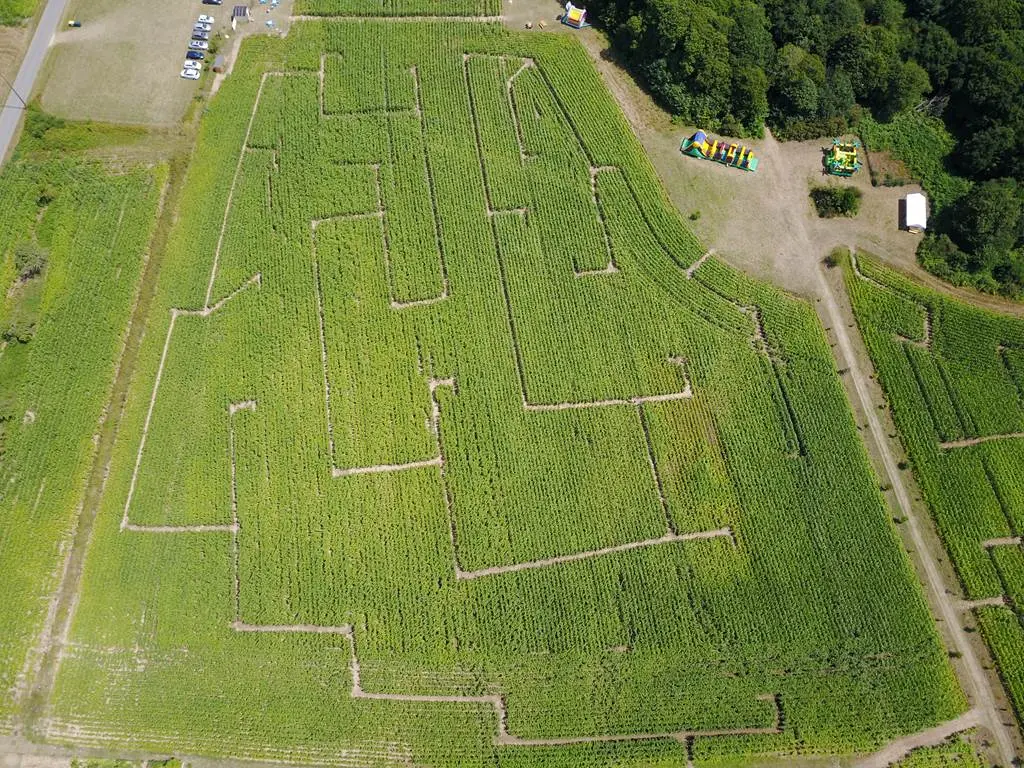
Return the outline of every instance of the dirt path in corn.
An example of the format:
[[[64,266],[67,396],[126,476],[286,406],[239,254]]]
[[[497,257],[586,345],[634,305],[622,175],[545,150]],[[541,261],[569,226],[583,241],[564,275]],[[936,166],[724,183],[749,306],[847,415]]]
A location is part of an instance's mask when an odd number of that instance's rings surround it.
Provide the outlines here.
[[[98,441],[69,552],[38,651],[39,657],[37,669],[26,695],[23,719],[17,732],[35,740],[45,737],[45,717],[60,661],[63,642],[67,637],[79,593],[79,586],[94,525],[109,471],[115,440],[144,334],[145,321],[154,297],[167,238],[184,184],[187,159],[180,157],[171,161],[167,185],[162,196],[135,302],[126,331],[124,344],[102,421],[98,426]]]
[[[934,727],[891,742],[881,750],[863,758],[853,764],[854,768],[886,768],[902,758],[915,749],[940,744],[953,735],[970,729],[980,724],[983,715],[975,707],[957,718]]]
[[[940,569],[930,521],[919,519],[894,455],[898,448],[883,426],[870,382],[871,366],[860,338],[844,295],[826,277],[820,261],[833,247],[853,244],[879,256],[889,264],[950,295],[962,297],[962,290],[942,285],[915,264],[917,237],[897,228],[898,199],[913,188],[872,188],[866,173],[849,180],[865,193],[861,215],[853,220],[818,220],[809,202],[809,187],[822,181],[820,141],[780,144],[768,132],[763,140],[747,142],[762,159],[757,172],[752,174],[680,155],[677,144],[688,128],[673,125],[665,112],[658,108],[616,61],[603,36],[591,28],[578,36],[646,151],[677,209],[689,218],[690,225],[719,258],[752,275],[810,299],[835,340],[834,351],[838,368],[848,368],[848,393],[866,422],[865,443],[880,475],[891,484],[896,505],[907,522],[906,531],[934,616],[945,630],[946,642],[962,657],[956,672],[973,705],[979,724],[991,733],[1000,760],[1008,766],[1015,756],[1014,736],[999,714],[997,703],[1003,696],[995,677],[986,674],[976,646],[970,641],[959,620],[960,601],[949,591]],[[970,300],[979,305],[1024,314],[1024,307],[970,292]]]

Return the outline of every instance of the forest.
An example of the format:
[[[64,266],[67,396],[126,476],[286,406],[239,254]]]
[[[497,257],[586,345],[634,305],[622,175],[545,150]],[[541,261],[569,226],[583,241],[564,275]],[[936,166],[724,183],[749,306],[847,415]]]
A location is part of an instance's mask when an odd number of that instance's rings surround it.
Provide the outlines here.
[[[780,139],[807,139],[853,131],[865,116],[884,123],[913,110],[939,117],[956,142],[946,161],[949,171],[966,180],[960,196],[935,211],[933,232],[922,242],[918,257],[926,267],[947,279],[1018,297],[1024,290],[1024,2],[1016,0],[773,0],[593,0],[587,11],[608,34],[618,54],[662,105],[681,121],[736,136],[760,136],[766,124]]]

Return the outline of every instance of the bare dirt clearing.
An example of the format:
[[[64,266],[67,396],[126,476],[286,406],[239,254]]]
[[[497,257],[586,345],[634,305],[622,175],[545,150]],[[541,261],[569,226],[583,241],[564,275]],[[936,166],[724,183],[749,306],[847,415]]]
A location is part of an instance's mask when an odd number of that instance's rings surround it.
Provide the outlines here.
[[[187,46],[192,22],[201,7],[199,2],[168,5],[149,0],[131,3],[108,0],[84,2],[77,0],[70,5],[69,15],[82,21],[82,28],[65,30],[56,34],[41,86],[41,103],[44,109],[61,117],[147,125],[172,125],[180,120],[197,89],[197,85],[178,76]]]
[[[685,216],[694,232],[726,261],[749,274],[810,298],[819,295],[815,267],[832,248],[842,245],[857,245],[936,290],[996,311],[1024,314],[1024,305],[949,284],[920,269],[914,255],[921,236],[899,230],[899,200],[908,193],[921,190],[918,185],[872,187],[867,167],[848,180],[823,175],[821,159],[825,140],[780,143],[768,135],[762,140],[742,140],[762,158],[758,171],[749,173],[680,154],[679,141],[692,133],[695,127],[677,124],[649,97],[617,60],[604,36],[592,28],[576,32],[556,22],[548,25],[578,36],[631,124],[675,206]],[[864,192],[860,213],[853,219],[818,219],[809,198],[810,186],[824,183],[853,185]],[[559,4],[545,0],[507,0],[503,8],[508,25],[521,30],[520,18],[549,18],[558,13]],[[809,252],[798,246],[791,226],[794,216],[801,221],[813,246]],[[784,184],[772,180],[771,167],[779,168]]]
[[[914,254],[920,237],[898,229],[898,200],[918,186],[872,187],[866,171],[844,181],[863,190],[862,209],[856,218],[821,220],[816,217],[808,195],[812,184],[840,183],[823,175],[821,161],[823,141],[777,143],[769,134],[764,140],[743,141],[762,159],[758,172],[748,173],[680,154],[678,146],[681,138],[693,132],[693,127],[673,124],[668,115],[657,107],[615,60],[602,36],[593,30],[585,30],[580,36],[644,146],[676,207],[686,216],[697,235],[728,262],[750,274],[806,296],[817,293],[816,263],[833,247],[851,242],[860,244],[899,267],[917,272]],[[800,217],[813,245],[813,252],[805,253],[795,247],[792,218]],[[787,183],[777,184],[776,175],[767,172],[773,167],[780,169]]]

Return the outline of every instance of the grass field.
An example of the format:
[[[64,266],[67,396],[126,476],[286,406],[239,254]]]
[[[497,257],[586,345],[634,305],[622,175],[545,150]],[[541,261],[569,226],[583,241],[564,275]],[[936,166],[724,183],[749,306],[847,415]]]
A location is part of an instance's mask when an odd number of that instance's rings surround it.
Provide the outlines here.
[[[179,74],[189,41],[191,27],[198,14],[210,9],[215,18],[214,33],[230,31],[230,9],[205,7],[198,0],[176,3],[163,3],[156,0],[73,0],[68,12],[83,23],[81,28],[60,30],[55,36],[39,89],[41,107],[48,112],[67,119],[104,121],[138,125],[173,127],[179,125],[191,102],[201,88],[201,83],[180,79]]]
[[[0,25],[7,26],[17,26],[24,22],[24,20],[33,16],[38,5],[38,0],[0,0]]]
[[[4,289],[0,315],[0,467],[0,571],[3,581],[0,608],[0,733],[8,732],[38,660],[38,641],[57,582],[94,448],[93,437],[105,406],[158,197],[161,172],[140,171],[111,177],[95,164],[51,158],[9,162],[0,176],[0,284]],[[48,255],[40,274],[21,276],[14,253],[28,246]]]
[[[1020,548],[1024,497],[1024,321],[976,309],[923,288],[861,255],[846,273],[857,319],[927,501],[964,588],[997,661],[1019,717],[1024,706],[1024,681],[1021,677],[1024,635],[1020,620],[1024,606],[1024,554]]]
[[[954,716],[965,706],[870,469],[814,309],[708,259],[672,210],[650,166],[581,48],[567,36],[514,35],[493,24],[333,22],[297,23],[286,40],[248,39],[234,72],[208,108],[132,382],[70,632],[40,731],[57,742],[337,764],[564,765],[720,763],[738,755],[863,750]],[[46,505],[47,524],[60,531],[68,510]],[[38,488],[18,481],[20,505]]]

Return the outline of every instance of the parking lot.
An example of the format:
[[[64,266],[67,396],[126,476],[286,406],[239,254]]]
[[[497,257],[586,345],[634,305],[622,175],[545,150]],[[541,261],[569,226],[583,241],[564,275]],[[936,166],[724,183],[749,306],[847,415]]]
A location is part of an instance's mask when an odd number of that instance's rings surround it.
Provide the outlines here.
[[[50,60],[42,77],[41,100],[43,109],[63,117],[155,126],[178,124],[192,100],[213,74],[208,73],[198,82],[180,77],[193,28],[200,14],[208,14],[216,19],[209,33],[211,40],[218,31],[232,36],[222,46],[225,53],[234,48],[230,20],[233,3],[227,0],[221,5],[205,5],[199,0],[179,0],[169,3],[158,0],[72,0],[68,15],[83,22],[80,28],[63,30],[56,36]],[[265,7],[254,0],[252,18],[245,33],[264,31]],[[272,13],[275,18],[284,19],[288,13],[284,3]],[[207,55],[205,63],[212,64],[213,56]]]

